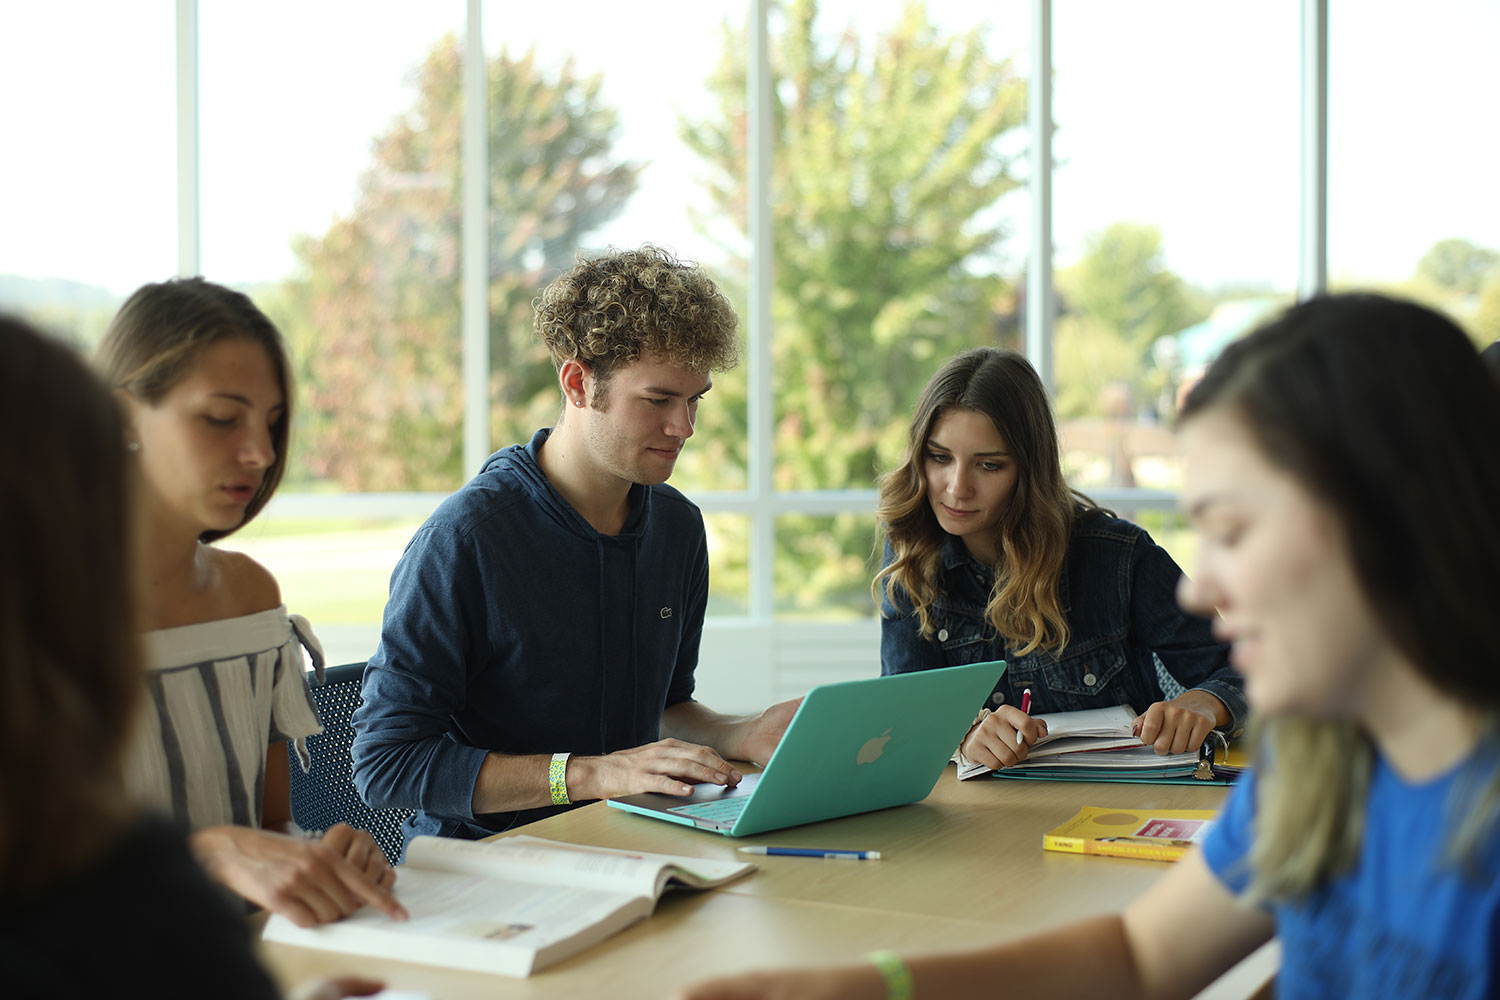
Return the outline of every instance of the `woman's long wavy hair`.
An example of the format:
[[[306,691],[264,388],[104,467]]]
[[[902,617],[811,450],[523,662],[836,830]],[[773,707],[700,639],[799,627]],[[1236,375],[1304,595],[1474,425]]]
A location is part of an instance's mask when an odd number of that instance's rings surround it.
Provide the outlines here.
[[[910,427],[903,463],[881,479],[877,518],[894,555],[871,584],[877,602],[883,595],[897,612],[917,614],[922,635],[930,638],[936,626],[932,612],[947,533],[940,526],[929,502],[925,471],[928,440],[938,419],[949,410],[970,410],[989,417],[1004,440],[1018,473],[1015,487],[1000,521],[1000,559],[985,615],[998,634],[1017,647],[1013,652],[1020,656],[1039,648],[1061,651],[1069,639],[1068,625],[1059,601],[1059,583],[1072,527],[1081,510],[1096,509],[1093,502],[1069,489],[1062,471],[1057,431],[1047,394],[1032,364],[1015,351],[981,347],[958,355],[943,365],[922,390]]]
[[[263,347],[276,373],[283,400],[282,416],[270,431],[275,457],[246,508],[243,520],[231,531],[206,530],[199,539],[207,543],[225,537],[254,518],[270,500],[285,473],[293,411],[292,373],[287,351],[279,330],[246,295],[196,276],[144,285],[128,298],[111,322],[97,352],[96,363],[109,387],[123,390],[147,405],[156,406],[192,369],[204,349],[220,340],[247,339]]]
[[[124,422],[110,394],[72,350],[15,320],[0,317],[0,419],[11,431],[0,436],[0,598],[0,902],[28,898],[95,859],[115,840],[130,816],[119,764],[143,689],[129,571],[133,504],[127,486]]]
[[[1434,686],[1485,715],[1487,740],[1500,740],[1500,635],[1493,618],[1500,601],[1500,522],[1493,513],[1500,498],[1500,387],[1466,336],[1450,320],[1424,307],[1375,295],[1324,296],[1305,302],[1225,350],[1185,400],[1180,420],[1187,423],[1208,410],[1223,411],[1242,421],[1268,462],[1291,475],[1338,518],[1359,586],[1394,645]],[[1259,727],[1258,765],[1263,765],[1250,893],[1259,898],[1287,899],[1303,894],[1345,869],[1356,856],[1364,825],[1363,807],[1375,751],[1367,735],[1351,722],[1289,718],[1266,719]],[[1500,774],[1472,775],[1450,847],[1455,859],[1468,859],[1500,815]]]

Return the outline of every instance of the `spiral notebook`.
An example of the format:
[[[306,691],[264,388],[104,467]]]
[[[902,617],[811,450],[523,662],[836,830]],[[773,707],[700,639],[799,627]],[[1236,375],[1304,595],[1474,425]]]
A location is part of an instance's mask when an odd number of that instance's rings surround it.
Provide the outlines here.
[[[1241,768],[1230,763],[1227,743],[1217,731],[1211,732],[1209,739],[1200,749],[1179,754],[1157,754],[1153,747],[1142,744],[1133,732],[1134,710],[1126,704],[1105,708],[1053,713],[1037,717],[1047,722],[1049,734],[1030,747],[1026,761],[993,771],[966,759],[959,760],[958,780],[988,775],[996,778],[1104,782],[1153,783],[1230,784]]]

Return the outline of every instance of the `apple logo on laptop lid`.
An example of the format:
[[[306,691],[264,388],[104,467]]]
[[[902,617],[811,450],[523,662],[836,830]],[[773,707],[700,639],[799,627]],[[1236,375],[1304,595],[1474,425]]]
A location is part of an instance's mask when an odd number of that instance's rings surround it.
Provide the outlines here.
[[[862,765],[874,762],[883,755],[885,745],[892,738],[890,734],[893,727],[888,727],[879,737],[875,737],[866,741],[858,752],[856,759],[857,764]]]

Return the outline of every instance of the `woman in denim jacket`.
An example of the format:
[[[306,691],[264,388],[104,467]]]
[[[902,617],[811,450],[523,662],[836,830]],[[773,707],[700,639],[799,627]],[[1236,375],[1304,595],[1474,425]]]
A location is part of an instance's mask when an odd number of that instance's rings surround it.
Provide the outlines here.
[[[961,748],[967,758],[992,768],[1024,761],[1028,746],[1046,733],[1045,723],[1021,711],[1020,693],[1030,689],[1034,714],[1127,704],[1137,711],[1136,732],[1160,753],[1180,753],[1199,746],[1215,727],[1233,735],[1244,726],[1246,708],[1241,681],[1228,665],[1228,647],[1213,640],[1210,621],[1184,614],[1174,596],[1184,574],[1142,528],[1112,515],[1067,486],[1061,470],[1057,433],[1045,390],[1031,365],[1017,353],[983,347],[953,358],[931,378],[918,403],[903,464],[883,479],[877,515],[887,538],[884,564],[872,587],[882,607],[882,673],[893,674],[998,659],[1010,664]],[[1181,689],[1170,699],[1163,685]]]

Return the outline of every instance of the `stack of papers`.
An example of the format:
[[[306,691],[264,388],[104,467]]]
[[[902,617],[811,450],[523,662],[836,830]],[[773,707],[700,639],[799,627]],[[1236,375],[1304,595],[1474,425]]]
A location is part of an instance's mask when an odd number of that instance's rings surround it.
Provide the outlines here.
[[[1037,717],[1047,724],[1048,733],[1030,747],[1027,762],[1041,758],[1086,751],[1099,751],[1120,748],[1141,748],[1141,740],[1132,732],[1136,714],[1127,704],[1107,708],[1057,713]]]
[[[1081,780],[1153,781],[1193,776],[1200,760],[1198,751],[1160,756],[1151,746],[1143,745],[1133,731],[1136,714],[1127,704],[1105,708],[1047,714],[1036,717],[1047,724],[1048,734],[1030,747],[1026,760],[996,772],[966,759],[960,761],[958,776],[960,780],[992,773],[997,777]]]
[[[1060,753],[1054,756],[1028,760],[993,773],[997,777],[1020,778],[1044,778],[1082,780],[1136,780],[1149,781],[1163,778],[1194,777],[1201,757],[1197,751],[1179,754],[1159,755],[1152,746],[1141,745],[1137,739],[1135,747]]]

